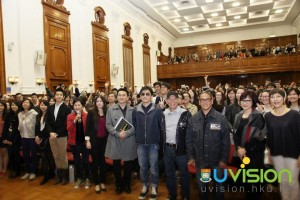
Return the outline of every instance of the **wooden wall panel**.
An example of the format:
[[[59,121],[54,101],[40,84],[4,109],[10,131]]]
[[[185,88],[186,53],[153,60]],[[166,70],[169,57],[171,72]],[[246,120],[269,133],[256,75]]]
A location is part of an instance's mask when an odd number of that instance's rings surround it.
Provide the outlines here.
[[[66,85],[72,84],[72,76],[71,53],[71,48],[70,29],[69,18],[70,12],[66,10],[66,9],[60,1],[55,2],[46,0],[42,0],[43,9],[44,29],[44,41],[45,51],[47,55],[46,70],[46,80],[50,88],[54,89],[58,84],[63,83]]]
[[[0,35],[1,33],[0,38],[0,92],[3,94],[7,93],[6,92],[6,81],[5,64],[4,47],[3,30],[2,10],[2,4],[1,0],[0,1]]]

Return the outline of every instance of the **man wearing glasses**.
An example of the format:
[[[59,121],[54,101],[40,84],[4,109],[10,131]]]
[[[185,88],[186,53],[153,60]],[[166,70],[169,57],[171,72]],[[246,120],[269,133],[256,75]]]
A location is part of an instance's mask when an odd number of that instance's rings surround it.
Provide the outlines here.
[[[140,92],[140,96],[142,103],[138,104],[134,110],[132,114],[133,125],[135,129],[136,133],[136,138],[138,159],[140,168],[140,175],[143,185],[142,190],[139,196],[139,199],[145,199],[149,191],[148,187],[149,183],[149,172],[151,175],[151,191],[149,199],[152,200],[156,200],[158,196],[157,189],[159,179],[158,158],[158,153],[160,141],[160,133],[163,114],[162,110],[155,105],[152,101],[153,90],[148,86],[143,86]]]
[[[223,169],[226,165],[228,159],[230,146],[230,138],[228,124],[226,119],[223,115],[212,108],[213,101],[213,97],[211,93],[207,92],[202,92],[199,96],[199,102],[202,109],[190,119],[188,125],[186,139],[186,149],[189,161],[188,163],[192,165],[196,166],[197,172],[197,177],[199,189],[201,193],[201,200],[209,199],[208,195],[210,190],[208,188],[209,182],[203,181],[203,177],[200,177],[201,169],[210,170],[213,172],[213,168],[217,170],[217,177],[220,178],[224,177],[223,174]],[[220,189],[223,184],[215,182],[214,191],[216,190],[215,199],[219,200],[224,199],[224,193]]]

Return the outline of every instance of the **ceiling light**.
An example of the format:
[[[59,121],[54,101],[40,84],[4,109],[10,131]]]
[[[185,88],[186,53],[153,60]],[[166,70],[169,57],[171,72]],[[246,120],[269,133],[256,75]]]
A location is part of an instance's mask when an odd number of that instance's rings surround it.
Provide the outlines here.
[[[164,12],[165,11],[169,10],[169,7],[167,6],[165,6],[161,8]]]
[[[183,31],[188,31],[190,29],[188,28],[183,28]]]
[[[240,3],[239,2],[235,2],[231,5],[234,7],[240,6]]]
[[[271,35],[268,37],[276,37],[276,35]]]
[[[275,13],[278,14],[283,12],[283,10],[281,9],[277,10],[276,9]]]
[[[235,21],[236,20],[241,18],[241,16],[239,15],[235,16],[234,17]]]
[[[211,16],[213,17],[217,17],[218,15],[218,13],[212,13]]]
[[[223,25],[219,23],[220,24],[216,24],[216,27],[221,27]]]
[[[180,22],[180,19],[175,19],[172,21],[176,22]]]
[[[214,1],[212,0],[206,0],[206,3],[212,3]]]

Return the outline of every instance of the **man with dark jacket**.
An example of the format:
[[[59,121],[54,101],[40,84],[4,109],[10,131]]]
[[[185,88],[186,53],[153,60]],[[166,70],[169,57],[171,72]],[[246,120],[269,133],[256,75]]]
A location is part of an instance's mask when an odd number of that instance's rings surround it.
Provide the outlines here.
[[[230,147],[230,137],[228,125],[226,118],[223,115],[212,108],[213,100],[212,94],[208,92],[202,92],[199,96],[199,101],[201,108],[201,110],[189,120],[186,139],[186,149],[189,160],[189,164],[196,166],[197,172],[197,177],[199,188],[201,192],[201,200],[207,200],[209,191],[208,187],[210,179],[210,177],[200,177],[200,171],[202,175],[209,175],[209,171],[216,170],[216,174],[218,178],[223,178],[224,167],[225,167],[228,159]],[[214,199],[219,200],[225,199],[221,188],[223,184],[216,182],[214,190],[216,193]]]
[[[145,199],[148,193],[149,175],[149,167],[150,165],[151,181],[151,189],[150,200],[156,200],[158,195],[157,192],[157,188],[159,179],[158,160],[158,153],[160,141],[161,122],[163,114],[161,109],[155,106],[155,104],[151,103],[153,92],[152,88],[146,86],[141,89],[140,94],[141,99],[142,103],[138,104],[134,110],[132,114],[132,120],[136,133],[136,138],[138,159],[140,168],[140,175],[143,185],[142,191],[140,195],[139,194],[139,199]]]
[[[166,182],[167,187],[169,192],[169,200],[177,200],[177,190],[176,163],[179,169],[181,178],[181,195],[183,200],[188,200],[190,197],[190,181],[188,169],[187,165],[188,163],[188,159],[186,153],[186,147],[185,143],[186,133],[188,122],[192,114],[187,110],[182,108],[178,105],[178,93],[174,91],[170,91],[167,96],[167,103],[169,107],[164,111],[165,120],[163,120],[163,128],[162,135],[164,155],[163,157],[165,166]]]
[[[54,95],[56,103],[54,105],[50,106],[47,112],[47,118],[49,125],[50,136],[49,141],[52,153],[54,158],[57,171],[56,177],[55,184],[61,183],[63,185],[67,184],[68,169],[67,150],[67,137],[68,135],[66,123],[67,121],[67,117],[72,111],[65,105],[63,101],[64,97],[64,93],[63,89],[59,88],[55,91]]]

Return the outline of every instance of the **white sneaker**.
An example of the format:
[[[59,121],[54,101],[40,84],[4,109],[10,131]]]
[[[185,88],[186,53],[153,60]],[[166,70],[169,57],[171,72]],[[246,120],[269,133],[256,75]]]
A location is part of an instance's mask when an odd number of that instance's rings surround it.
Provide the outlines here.
[[[29,177],[30,182],[31,181],[35,179],[36,177],[37,176],[33,173],[31,173]]]
[[[74,187],[76,189],[80,188],[82,185],[83,184],[81,179],[77,179],[77,181]]]
[[[86,179],[85,184],[85,189],[89,189],[90,185],[90,180],[88,179]]]
[[[21,177],[21,180],[24,180],[29,178],[31,176],[29,175],[31,174],[27,173]]]

